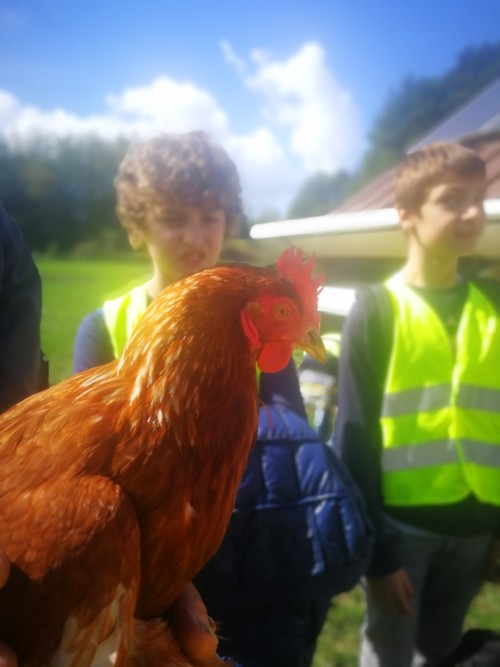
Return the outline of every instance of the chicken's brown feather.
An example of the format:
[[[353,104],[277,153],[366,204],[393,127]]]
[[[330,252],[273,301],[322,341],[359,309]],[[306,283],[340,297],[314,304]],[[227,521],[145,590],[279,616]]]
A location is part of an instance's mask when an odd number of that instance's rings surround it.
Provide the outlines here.
[[[12,493],[3,509],[0,529],[7,554],[15,565],[0,598],[1,636],[15,648],[23,662],[29,663],[36,658],[49,655],[58,645],[66,618],[74,615],[82,629],[92,624],[96,613],[112,604],[119,582],[124,589],[133,593],[131,608],[135,607],[140,577],[140,532],[135,512],[124,491],[107,478],[86,476],[71,480],[54,479],[41,485],[30,493],[20,494],[16,499]],[[22,514],[22,521],[16,520]]]
[[[15,564],[12,576],[0,595],[0,632],[22,655],[41,661],[56,647],[64,625],[71,644],[72,618],[84,628],[89,619],[103,618],[105,628],[119,587],[138,597],[136,614],[147,618],[164,612],[217,549],[224,534],[257,425],[256,358],[259,350],[248,341],[240,319],[245,304],[269,292],[282,299],[298,299],[290,283],[276,270],[233,265],[206,271],[174,284],[153,302],[129,341],[119,362],[87,371],[19,404],[0,418],[0,543]],[[131,620],[116,617],[113,632],[126,644]],[[279,340],[280,330],[268,321],[266,331]],[[101,633],[101,620],[90,629],[89,633]],[[115,665],[123,665],[125,658],[115,657]],[[81,666],[94,664],[87,656]]]

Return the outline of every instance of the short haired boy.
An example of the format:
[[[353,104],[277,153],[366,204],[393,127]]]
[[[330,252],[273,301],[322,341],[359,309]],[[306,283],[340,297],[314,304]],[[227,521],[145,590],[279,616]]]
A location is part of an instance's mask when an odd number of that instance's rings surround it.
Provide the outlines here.
[[[396,180],[396,203],[402,229],[408,240],[407,260],[401,272],[381,286],[361,291],[344,327],[339,371],[339,407],[336,424],[335,447],[363,492],[376,529],[375,548],[366,579],[367,614],[362,636],[361,666],[406,667],[410,665],[435,665],[458,645],[467,608],[487,577],[494,578],[500,561],[500,373],[500,296],[497,286],[464,281],[456,271],[459,258],[472,252],[485,225],[483,202],[486,187],[485,164],[475,153],[457,144],[434,144],[405,157]]]

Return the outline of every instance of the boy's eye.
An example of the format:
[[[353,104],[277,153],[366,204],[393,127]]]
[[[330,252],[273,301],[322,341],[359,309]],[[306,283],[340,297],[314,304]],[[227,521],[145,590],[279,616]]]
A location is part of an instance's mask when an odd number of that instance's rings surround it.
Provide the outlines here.
[[[223,223],[225,220],[225,214],[221,211],[205,211],[203,214],[203,223],[209,225],[217,225]]]
[[[454,193],[449,193],[443,196],[441,200],[442,204],[448,207],[454,207],[458,206],[462,203],[463,199],[463,194],[456,192],[452,192]]]
[[[166,216],[168,217],[163,217],[156,220],[156,225],[160,228],[179,228],[183,226],[184,222],[180,217],[174,216]]]
[[[152,207],[149,216],[151,224],[159,228],[166,227],[177,227],[183,224],[183,217],[181,211],[165,209],[161,207]]]
[[[177,215],[171,215],[173,214],[162,217],[161,220],[162,223],[169,226],[177,226],[183,224],[183,221],[181,216]]]

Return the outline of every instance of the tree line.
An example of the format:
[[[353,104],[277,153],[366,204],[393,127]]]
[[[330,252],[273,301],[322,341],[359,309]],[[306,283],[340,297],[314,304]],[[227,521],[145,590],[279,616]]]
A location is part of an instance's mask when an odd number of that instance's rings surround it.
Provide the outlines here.
[[[40,136],[27,142],[18,142],[14,146],[0,139],[0,199],[5,207],[20,223],[32,250],[44,253],[76,253],[94,255],[128,250],[125,236],[117,223],[113,180],[128,143],[125,138],[109,142],[92,136],[58,139],[48,136]],[[398,162],[412,143],[472,96],[500,75],[500,43],[465,50],[458,57],[455,65],[441,77],[433,78],[406,77],[390,94],[369,135],[369,146],[358,169],[353,172],[341,171],[334,174],[318,173],[310,177],[298,191],[287,212],[286,218],[308,217],[329,212],[382,171]]]
[[[47,253],[64,253],[89,245],[104,252],[107,247],[126,248],[126,240],[117,223],[115,211],[115,195],[113,181],[127,146],[127,140],[106,141],[92,136],[59,139],[45,135],[14,146],[0,141],[0,198],[7,211],[15,217],[22,228],[32,250]]]
[[[333,174],[316,173],[305,182],[292,203],[288,212],[288,217],[297,218],[328,213],[382,172],[398,163],[417,140],[494,80],[500,76],[500,42],[476,47],[470,47],[461,52],[450,70],[436,78],[406,76],[389,95],[368,136],[369,146],[358,169],[350,173],[343,171]]]

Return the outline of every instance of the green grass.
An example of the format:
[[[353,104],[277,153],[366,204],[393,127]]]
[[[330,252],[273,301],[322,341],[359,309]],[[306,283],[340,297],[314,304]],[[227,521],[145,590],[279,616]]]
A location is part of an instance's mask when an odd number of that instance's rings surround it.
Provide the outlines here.
[[[359,635],[363,617],[364,606],[362,590],[358,587],[351,592],[338,596],[334,601],[324,628],[318,642],[313,667],[357,667],[358,661]],[[465,629],[472,628],[482,628],[500,631],[500,597],[498,587],[492,584],[487,584],[472,604],[465,622]]]
[[[359,640],[359,631],[363,617],[363,601],[361,589],[357,588],[351,592],[338,596],[333,602],[323,631],[318,641],[313,667],[355,667],[357,663]]]
[[[71,375],[74,341],[78,327],[83,317],[103,304],[105,299],[115,295],[127,285],[136,282],[150,273],[149,264],[145,262],[129,261],[94,261],[40,259],[36,262],[42,278],[43,294],[43,310],[41,332],[43,350],[49,360],[49,371],[51,385]]]
[[[36,261],[43,280],[43,298],[42,343],[50,364],[50,381],[54,383],[70,375],[72,371],[73,344],[78,325],[84,316],[101,305],[105,298],[111,296],[129,284],[148,274],[148,264],[135,261],[84,261],[41,259]],[[319,641],[313,667],[355,667],[357,663],[359,632],[363,616],[363,600],[361,592],[359,588],[335,599]],[[500,626],[500,595],[494,585],[487,585],[473,604],[466,621],[466,627],[480,627],[498,630]]]

